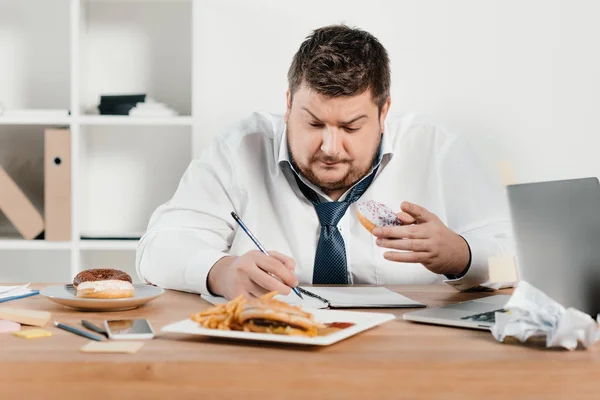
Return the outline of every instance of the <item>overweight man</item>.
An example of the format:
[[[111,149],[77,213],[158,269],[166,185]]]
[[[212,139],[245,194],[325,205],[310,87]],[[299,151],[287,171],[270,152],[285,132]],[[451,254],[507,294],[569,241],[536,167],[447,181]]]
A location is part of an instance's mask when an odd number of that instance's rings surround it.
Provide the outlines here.
[[[487,257],[511,252],[507,214],[502,186],[484,174],[459,136],[410,115],[387,115],[390,107],[390,67],[386,48],[370,33],[340,24],[317,29],[301,44],[289,67],[286,114],[255,113],[212,141],[200,158],[191,162],[172,198],[155,211],[138,248],[136,266],[141,280],[166,288],[233,298],[241,294],[255,298],[273,290],[287,295],[297,284],[430,284],[445,281],[459,290],[475,288],[488,280]],[[394,209],[403,225],[375,228],[371,233],[359,223],[356,213],[357,202],[374,200]],[[264,255],[230,215],[234,211],[270,253]]]

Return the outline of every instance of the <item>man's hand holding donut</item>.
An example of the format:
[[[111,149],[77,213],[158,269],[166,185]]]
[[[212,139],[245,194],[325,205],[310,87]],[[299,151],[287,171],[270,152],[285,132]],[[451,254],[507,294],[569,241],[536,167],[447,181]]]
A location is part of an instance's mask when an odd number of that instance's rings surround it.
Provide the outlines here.
[[[466,241],[459,235],[447,227],[437,216],[421,206],[404,201],[401,206],[402,212],[397,214],[403,225],[376,227],[371,231],[377,238],[376,244],[381,247],[401,251],[386,251],[383,256],[388,260],[405,263],[420,263],[434,273],[450,275],[461,275],[468,266],[470,255],[469,247]]]

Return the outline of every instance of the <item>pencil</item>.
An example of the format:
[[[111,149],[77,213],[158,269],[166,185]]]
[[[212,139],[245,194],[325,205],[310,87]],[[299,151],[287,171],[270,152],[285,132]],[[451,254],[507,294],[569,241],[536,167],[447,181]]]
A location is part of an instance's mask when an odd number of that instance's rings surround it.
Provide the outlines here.
[[[81,336],[85,337],[92,340],[98,341],[102,341],[102,338],[100,337],[78,329],[67,325],[62,324],[54,320],[53,324],[57,327],[64,330],[75,334]]]

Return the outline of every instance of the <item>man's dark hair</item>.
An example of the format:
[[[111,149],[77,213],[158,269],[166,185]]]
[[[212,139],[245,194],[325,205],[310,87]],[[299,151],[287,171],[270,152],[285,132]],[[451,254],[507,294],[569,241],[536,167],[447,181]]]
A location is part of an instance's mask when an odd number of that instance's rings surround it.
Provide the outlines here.
[[[381,43],[370,33],[343,25],[333,25],[314,30],[304,41],[293,58],[288,74],[288,85],[292,96],[303,82],[310,88],[323,95],[330,97],[353,96],[358,95],[371,88],[373,101],[378,106],[380,111],[390,94],[390,70],[387,52]]]

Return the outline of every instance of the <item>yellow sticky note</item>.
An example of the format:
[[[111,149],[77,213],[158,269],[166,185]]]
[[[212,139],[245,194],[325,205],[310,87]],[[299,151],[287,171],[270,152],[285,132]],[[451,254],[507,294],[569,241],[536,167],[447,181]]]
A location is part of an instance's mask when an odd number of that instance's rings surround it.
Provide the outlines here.
[[[25,330],[18,331],[16,332],[11,333],[16,336],[28,339],[53,336],[51,332],[44,329],[27,329]]]

